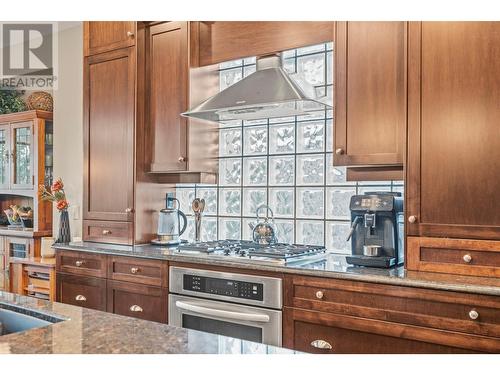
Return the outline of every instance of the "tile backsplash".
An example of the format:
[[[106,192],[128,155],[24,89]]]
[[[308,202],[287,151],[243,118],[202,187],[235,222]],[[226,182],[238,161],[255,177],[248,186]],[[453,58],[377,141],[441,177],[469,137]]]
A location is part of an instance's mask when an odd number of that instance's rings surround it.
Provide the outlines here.
[[[188,216],[188,227],[182,238],[194,240],[194,221],[192,216],[191,203],[195,197],[205,198],[206,206],[202,224],[202,240],[221,239],[251,239],[251,231],[248,223],[255,221],[255,209],[262,204],[268,204],[274,212],[278,240],[282,242],[324,245],[332,252],[350,252],[350,243],[345,240],[350,226],[349,200],[352,195],[372,191],[403,191],[403,181],[346,182],[346,168],[332,166],[333,132],[332,111],[320,111],[304,116],[248,121],[233,121],[220,124],[219,145],[219,179],[217,185],[195,185],[177,184],[176,191],[182,209]],[[283,52],[283,67],[290,74],[296,74],[313,86],[326,102],[333,103],[333,42]],[[255,58],[248,58],[220,64],[220,86],[222,90],[255,71]]]

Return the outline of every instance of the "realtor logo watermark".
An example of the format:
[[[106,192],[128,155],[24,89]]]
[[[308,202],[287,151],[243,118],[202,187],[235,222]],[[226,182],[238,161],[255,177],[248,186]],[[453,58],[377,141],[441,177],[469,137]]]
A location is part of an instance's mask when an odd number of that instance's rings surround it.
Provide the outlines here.
[[[1,52],[0,71],[0,89],[26,90],[57,89],[57,22],[39,22],[35,23],[21,22],[0,22],[0,48]]]

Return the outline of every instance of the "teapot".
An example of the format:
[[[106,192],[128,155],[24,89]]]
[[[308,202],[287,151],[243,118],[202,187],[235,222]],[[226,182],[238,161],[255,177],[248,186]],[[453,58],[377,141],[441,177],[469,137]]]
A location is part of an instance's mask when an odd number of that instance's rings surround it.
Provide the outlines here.
[[[256,213],[257,220],[256,224],[250,223],[247,225],[252,229],[252,233],[253,241],[260,244],[264,245],[268,245],[273,244],[277,242],[276,233],[274,225],[274,216],[273,212],[269,206],[265,205],[262,205],[257,208]],[[261,221],[259,214],[265,207],[266,209],[266,216],[263,221]],[[271,216],[267,216],[268,212]]]

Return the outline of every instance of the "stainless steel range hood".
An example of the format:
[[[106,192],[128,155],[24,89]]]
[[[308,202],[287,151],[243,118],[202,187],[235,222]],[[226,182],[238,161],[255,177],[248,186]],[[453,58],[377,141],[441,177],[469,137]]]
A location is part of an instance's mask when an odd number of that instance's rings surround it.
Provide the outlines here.
[[[300,87],[294,78],[288,75],[281,67],[281,59],[279,55],[272,55],[257,59],[257,71],[208,99],[199,105],[181,114],[186,117],[192,117],[215,122],[220,122],[232,120],[250,120],[303,115],[308,112],[329,109],[333,107],[318,100],[314,88],[304,82],[300,82]]]

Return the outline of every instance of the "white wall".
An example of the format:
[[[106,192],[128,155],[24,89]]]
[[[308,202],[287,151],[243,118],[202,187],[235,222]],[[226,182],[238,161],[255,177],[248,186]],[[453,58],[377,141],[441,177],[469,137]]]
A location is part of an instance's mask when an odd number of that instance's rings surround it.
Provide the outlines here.
[[[54,103],[54,178],[61,177],[65,183],[65,191],[70,204],[69,214],[72,237],[82,237],[82,231],[83,168],[83,125],[82,120],[83,112],[83,28],[82,23],[68,22],[60,22],[58,44],[58,89],[53,91]],[[54,209],[53,233],[57,236],[59,216],[57,210]]]

